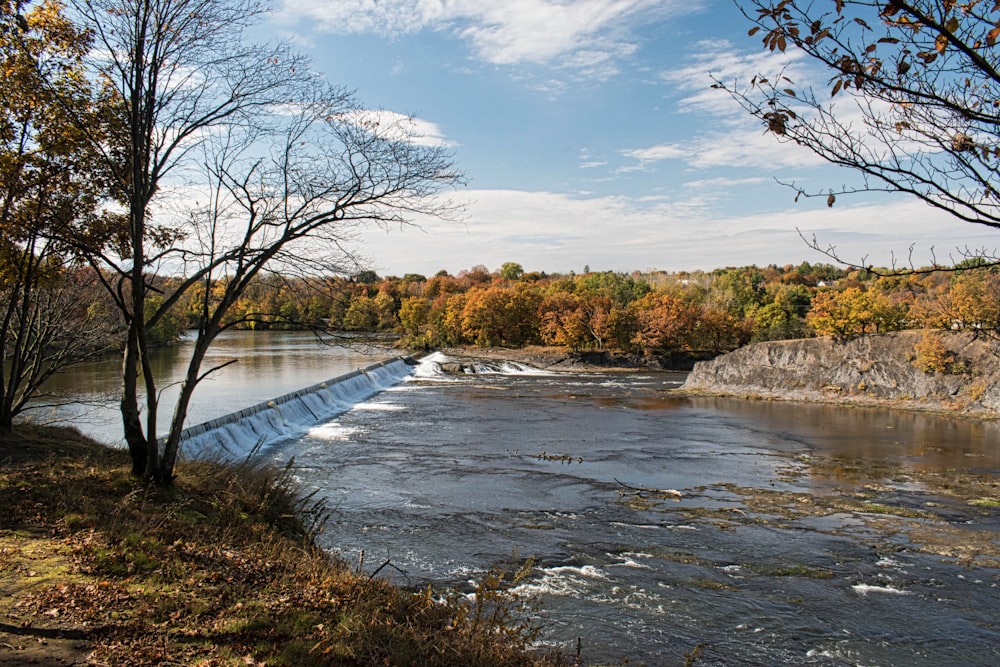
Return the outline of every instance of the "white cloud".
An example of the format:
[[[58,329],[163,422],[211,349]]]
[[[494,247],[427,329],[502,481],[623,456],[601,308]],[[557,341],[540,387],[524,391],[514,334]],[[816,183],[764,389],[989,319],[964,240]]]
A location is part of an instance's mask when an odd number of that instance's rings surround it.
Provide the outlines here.
[[[888,265],[894,257],[905,261],[909,246],[914,243],[916,263],[930,263],[932,247],[939,261],[948,261],[956,246],[996,248],[998,236],[985,228],[964,224],[917,201],[905,199],[872,205],[826,207],[823,202],[803,202],[776,212],[753,215],[722,215],[695,191],[683,199],[668,196],[649,199],[646,203],[624,197],[575,197],[558,193],[511,190],[481,190],[464,193],[472,199],[466,225],[423,219],[420,227],[365,235],[363,247],[381,273],[402,274],[408,272],[431,274],[443,268],[453,273],[481,263],[494,270],[507,261],[518,261],[528,270],[567,272],[588,265],[594,270],[709,269],[732,265],[830,261],[805,245],[797,229],[808,238],[814,234],[822,245],[834,244],[845,259]]]
[[[572,69],[595,77],[604,78],[616,72],[614,61],[632,54],[637,48],[630,30],[630,22],[641,16],[644,22],[696,11],[702,6],[701,1],[666,0],[475,0],[349,0],[284,0],[280,14],[287,22],[307,25],[324,32],[378,33],[389,34],[411,33],[426,29],[450,31],[469,42],[478,58],[496,65],[541,64]]]

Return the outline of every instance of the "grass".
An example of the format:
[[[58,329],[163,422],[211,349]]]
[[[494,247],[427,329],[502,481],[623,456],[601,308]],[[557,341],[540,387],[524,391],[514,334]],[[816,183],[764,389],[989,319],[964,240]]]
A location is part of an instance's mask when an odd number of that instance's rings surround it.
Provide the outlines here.
[[[0,662],[14,665],[20,649],[38,651],[43,643],[54,659],[62,636],[74,641],[65,651],[82,651],[97,664],[138,665],[429,665],[569,665],[565,657],[532,651],[537,632],[522,613],[522,602],[508,591],[526,574],[489,573],[472,602],[465,596],[406,591],[360,572],[314,546],[312,526],[322,518],[321,508],[304,503],[286,471],[260,466],[186,462],[178,466],[176,486],[165,489],[142,486],[130,476],[126,453],[97,445],[66,429],[35,429],[0,435],[0,634]]]

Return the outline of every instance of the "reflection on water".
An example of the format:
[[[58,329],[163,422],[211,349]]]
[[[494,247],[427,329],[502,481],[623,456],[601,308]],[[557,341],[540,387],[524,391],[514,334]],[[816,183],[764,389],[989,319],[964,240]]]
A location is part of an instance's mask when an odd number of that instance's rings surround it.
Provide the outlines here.
[[[1000,426],[997,422],[956,419],[936,414],[876,408],[727,399],[687,398],[692,406],[712,405],[724,411],[727,416],[776,446],[786,443],[797,443],[803,447],[802,453],[819,453],[834,462],[841,462],[840,466],[815,467],[811,472],[814,481],[823,486],[834,482],[849,485],[873,480],[879,470],[888,472],[904,468],[919,472],[940,472],[967,468],[994,471],[1000,470]],[[837,472],[834,478],[824,479],[823,474]]]
[[[998,572],[997,509],[952,504],[917,483],[919,469],[984,471],[995,479],[1000,467],[998,425],[874,409],[678,397],[669,391],[680,379],[667,373],[434,377],[425,371],[412,381],[384,393],[302,439],[271,452],[279,462],[294,457],[302,482],[317,488],[334,510],[323,544],[355,562],[363,556],[370,570],[389,559],[398,582],[418,587],[429,583],[463,589],[489,566],[531,556],[539,569],[522,592],[538,596],[545,641],[573,653],[579,637],[588,663],[613,663],[625,658],[652,665],[684,664],[685,654],[703,644],[699,665],[992,665],[1000,663]],[[980,544],[985,552],[958,557],[917,544],[921,529],[956,543]],[[625,489],[679,489],[681,501]]]
[[[356,341],[349,344],[324,345],[310,332],[271,332],[229,331],[220,335],[206,355],[202,371],[236,360],[210,376],[195,390],[187,425],[197,424],[349,372],[398,355],[396,351],[380,345]],[[120,393],[120,358],[112,356],[107,359],[78,365],[54,377],[46,386],[46,390],[71,399],[71,403],[54,410],[35,414],[36,418],[71,423],[86,434],[108,443],[122,442],[118,404]],[[175,346],[155,350],[152,355],[153,370],[162,394],[158,416],[158,427],[162,433],[167,426],[191,350],[192,342],[185,340]]]

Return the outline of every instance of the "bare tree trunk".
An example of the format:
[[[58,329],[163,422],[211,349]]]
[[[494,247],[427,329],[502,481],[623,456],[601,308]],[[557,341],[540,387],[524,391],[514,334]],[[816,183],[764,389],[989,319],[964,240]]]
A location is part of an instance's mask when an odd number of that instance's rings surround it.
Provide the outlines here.
[[[205,355],[216,335],[200,330],[199,334],[189,362],[185,378],[181,385],[172,417],[168,436],[163,448],[160,464],[159,477],[160,483],[169,484],[173,481],[173,471],[179,451],[181,433],[185,424],[190,403],[193,393],[201,378],[200,369]]]
[[[132,470],[133,474],[140,477],[145,475],[147,466],[147,451],[146,442],[142,429],[138,404],[137,384],[138,370],[138,344],[136,338],[137,334],[134,328],[130,327],[123,356],[121,411],[124,434],[132,462]]]

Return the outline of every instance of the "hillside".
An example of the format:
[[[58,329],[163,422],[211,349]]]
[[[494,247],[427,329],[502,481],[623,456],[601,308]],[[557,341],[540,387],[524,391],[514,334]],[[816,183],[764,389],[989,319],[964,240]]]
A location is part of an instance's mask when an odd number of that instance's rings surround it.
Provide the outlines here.
[[[978,339],[969,333],[904,331],[838,341],[829,337],[758,343],[741,348],[711,360],[697,363],[681,389],[692,392],[783,400],[827,401],[862,404],[880,403],[915,409],[955,411],[980,416],[1000,416],[1000,353],[994,341]]]

